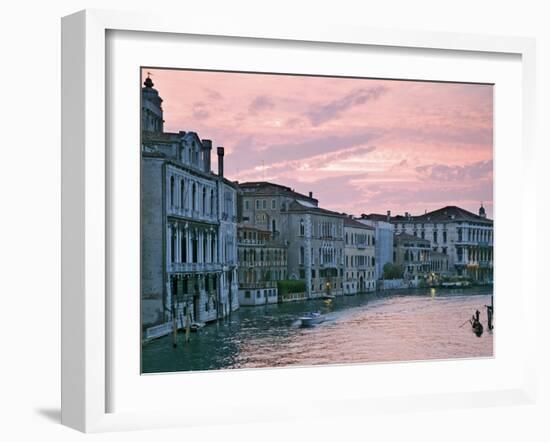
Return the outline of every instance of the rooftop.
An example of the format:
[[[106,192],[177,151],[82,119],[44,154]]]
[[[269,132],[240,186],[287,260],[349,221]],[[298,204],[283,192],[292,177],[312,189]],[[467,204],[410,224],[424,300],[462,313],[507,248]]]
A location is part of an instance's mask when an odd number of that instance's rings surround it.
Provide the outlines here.
[[[322,215],[327,215],[341,217],[345,217],[341,213],[332,211],[315,206],[303,201],[295,200],[289,205],[287,210],[290,212],[310,212]]]
[[[290,197],[312,201],[317,204],[318,200],[312,197],[311,198],[307,195],[302,194],[289,187],[278,184],[265,181],[261,181],[257,182],[243,182],[238,185],[246,192],[250,192],[256,195],[285,195]]]
[[[364,224],[348,216],[344,219],[344,226],[347,227],[359,228],[369,230],[375,230],[374,227]]]
[[[408,221],[421,222],[433,222],[456,221],[473,221],[490,223],[494,222],[491,219],[485,218],[461,208],[456,206],[445,206],[445,207],[417,216],[410,215],[408,216],[399,215],[391,218],[391,222],[404,222]]]

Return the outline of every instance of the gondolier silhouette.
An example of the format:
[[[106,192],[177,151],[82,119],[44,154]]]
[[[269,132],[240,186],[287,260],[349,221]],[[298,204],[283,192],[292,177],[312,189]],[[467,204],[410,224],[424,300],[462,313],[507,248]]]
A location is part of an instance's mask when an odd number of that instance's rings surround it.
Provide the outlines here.
[[[476,309],[475,315],[473,315],[470,321],[472,328],[472,330],[477,337],[481,337],[483,333],[483,326],[479,320],[480,314],[479,310]]]

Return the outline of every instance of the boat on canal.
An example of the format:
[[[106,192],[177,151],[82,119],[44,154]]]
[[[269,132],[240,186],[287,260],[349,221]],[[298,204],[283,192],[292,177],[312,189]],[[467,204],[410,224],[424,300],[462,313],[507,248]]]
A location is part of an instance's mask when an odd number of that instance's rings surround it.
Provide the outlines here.
[[[326,319],[325,315],[323,315],[319,312],[309,312],[311,313],[307,313],[299,318],[301,322],[301,326],[304,327],[308,327],[322,323]]]
[[[204,322],[194,322],[190,324],[190,331],[192,332],[196,332],[204,328],[205,324]]]

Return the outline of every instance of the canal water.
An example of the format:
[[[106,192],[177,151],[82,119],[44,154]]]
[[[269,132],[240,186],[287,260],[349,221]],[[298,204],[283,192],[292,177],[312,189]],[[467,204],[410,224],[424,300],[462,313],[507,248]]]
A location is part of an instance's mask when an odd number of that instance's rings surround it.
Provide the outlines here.
[[[142,373],[241,368],[256,368],[315,365],[481,357],[493,356],[493,333],[488,331],[485,305],[491,304],[492,287],[462,289],[424,289],[343,296],[330,301],[314,300],[254,307],[242,307],[228,318],[208,325],[197,333],[191,333],[189,342],[184,342],[184,332],[178,335],[178,346],[173,348],[171,335],[145,344],[142,349]],[[326,321],[311,328],[301,328],[299,318],[305,312],[320,311],[326,315]],[[477,309],[481,312],[481,320],[485,330],[480,338],[473,334],[469,322],[464,325]]]

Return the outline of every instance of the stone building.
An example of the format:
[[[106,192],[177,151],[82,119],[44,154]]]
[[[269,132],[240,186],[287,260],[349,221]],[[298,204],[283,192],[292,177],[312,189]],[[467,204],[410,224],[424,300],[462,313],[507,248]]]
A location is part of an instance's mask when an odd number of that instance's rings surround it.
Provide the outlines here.
[[[285,243],[289,239],[281,237],[282,224],[287,221],[286,213],[283,209],[288,206],[295,200],[303,201],[314,206],[318,206],[318,200],[314,198],[311,191],[308,196],[301,194],[286,186],[268,182],[246,182],[238,184],[241,191],[241,196],[238,207],[239,209],[239,217],[245,225],[251,225],[264,230],[268,230],[272,232],[272,239],[281,243]]]
[[[223,177],[223,147],[218,147],[218,175],[211,171],[211,141],[202,139],[194,132],[163,133],[163,114],[160,99],[151,79],[147,78],[142,89],[141,203],[141,266],[142,324],[146,338],[158,336],[167,333],[174,313],[180,327],[188,321],[208,322],[225,316],[238,307],[236,224],[238,186]]]
[[[343,222],[346,217],[342,214],[317,207],[305,201],[295,200],[283,211],[287,222],[283,222],[281,235],[288,240],[288,274],[291,279],[305,280],[308,297],[313,298],[343,294],[344,252],[344,229]]]
[[[396,234],[404,232],[429,241],[431,250],[443,253],[447,255],[450,270],[454,273],[481,282],[491,282],[493,278],[493,221],[487,218],[485,210],[482,205],[477,215],[461,208],[454,206],[448,206],[416,217],[406,212],[404,216],[391,217],[391,221],[394,226],[394,230]]]
[[[278,299],[277,281],[286,279],[287,264],[286,253],[286,248],[279,245],[273,240],[271,231],[244,225],[239,225],[237,230],[238,240],[238,270],[239,292],[239,302],[240,306],[249,305],[259,305],[277,303]]]
[[[430,276],[431,268],[431,253],[430,242],[426,240],[403,232],[395,235],[394,242],[394,262],[402,267],[404,272],[403,276],[405,280],[413,280],[426,279]]]
[[[318,207],[318,200],[314,198],[311,192],[307,196],[299,193],[288,187],[268,182],[248,182],[238,184],[241,190],[239,206],[240,218],[244,225],[248,225],[272,232],[272,238],[275,243],[287,248],[287,278],[305,280],[308,297],[318,297],[328,294],[340,295],[344,293],[342,284],[344,259],[343,252],[343,215]]]
[[[367,215],[362,213],[361,217],[356,219],[359,222],[368,226],[374,227],[375,231],[374,241],[375,239],[375,279],[378,280],[383,279],[384,272],[383,271],[384,266],[388,263],[393,263],[394,235],[394,227],[390,220],[390,214],[389,211],[387,215],[371,214]]]
[[[375,278],[375,228],[359,222],[350,217],[344,218],[344,227],[345,245],[344,250],[345,262],[343,282],[343,286],[344,294],[349,295],[366,292],[374,291],[376,287]]]

